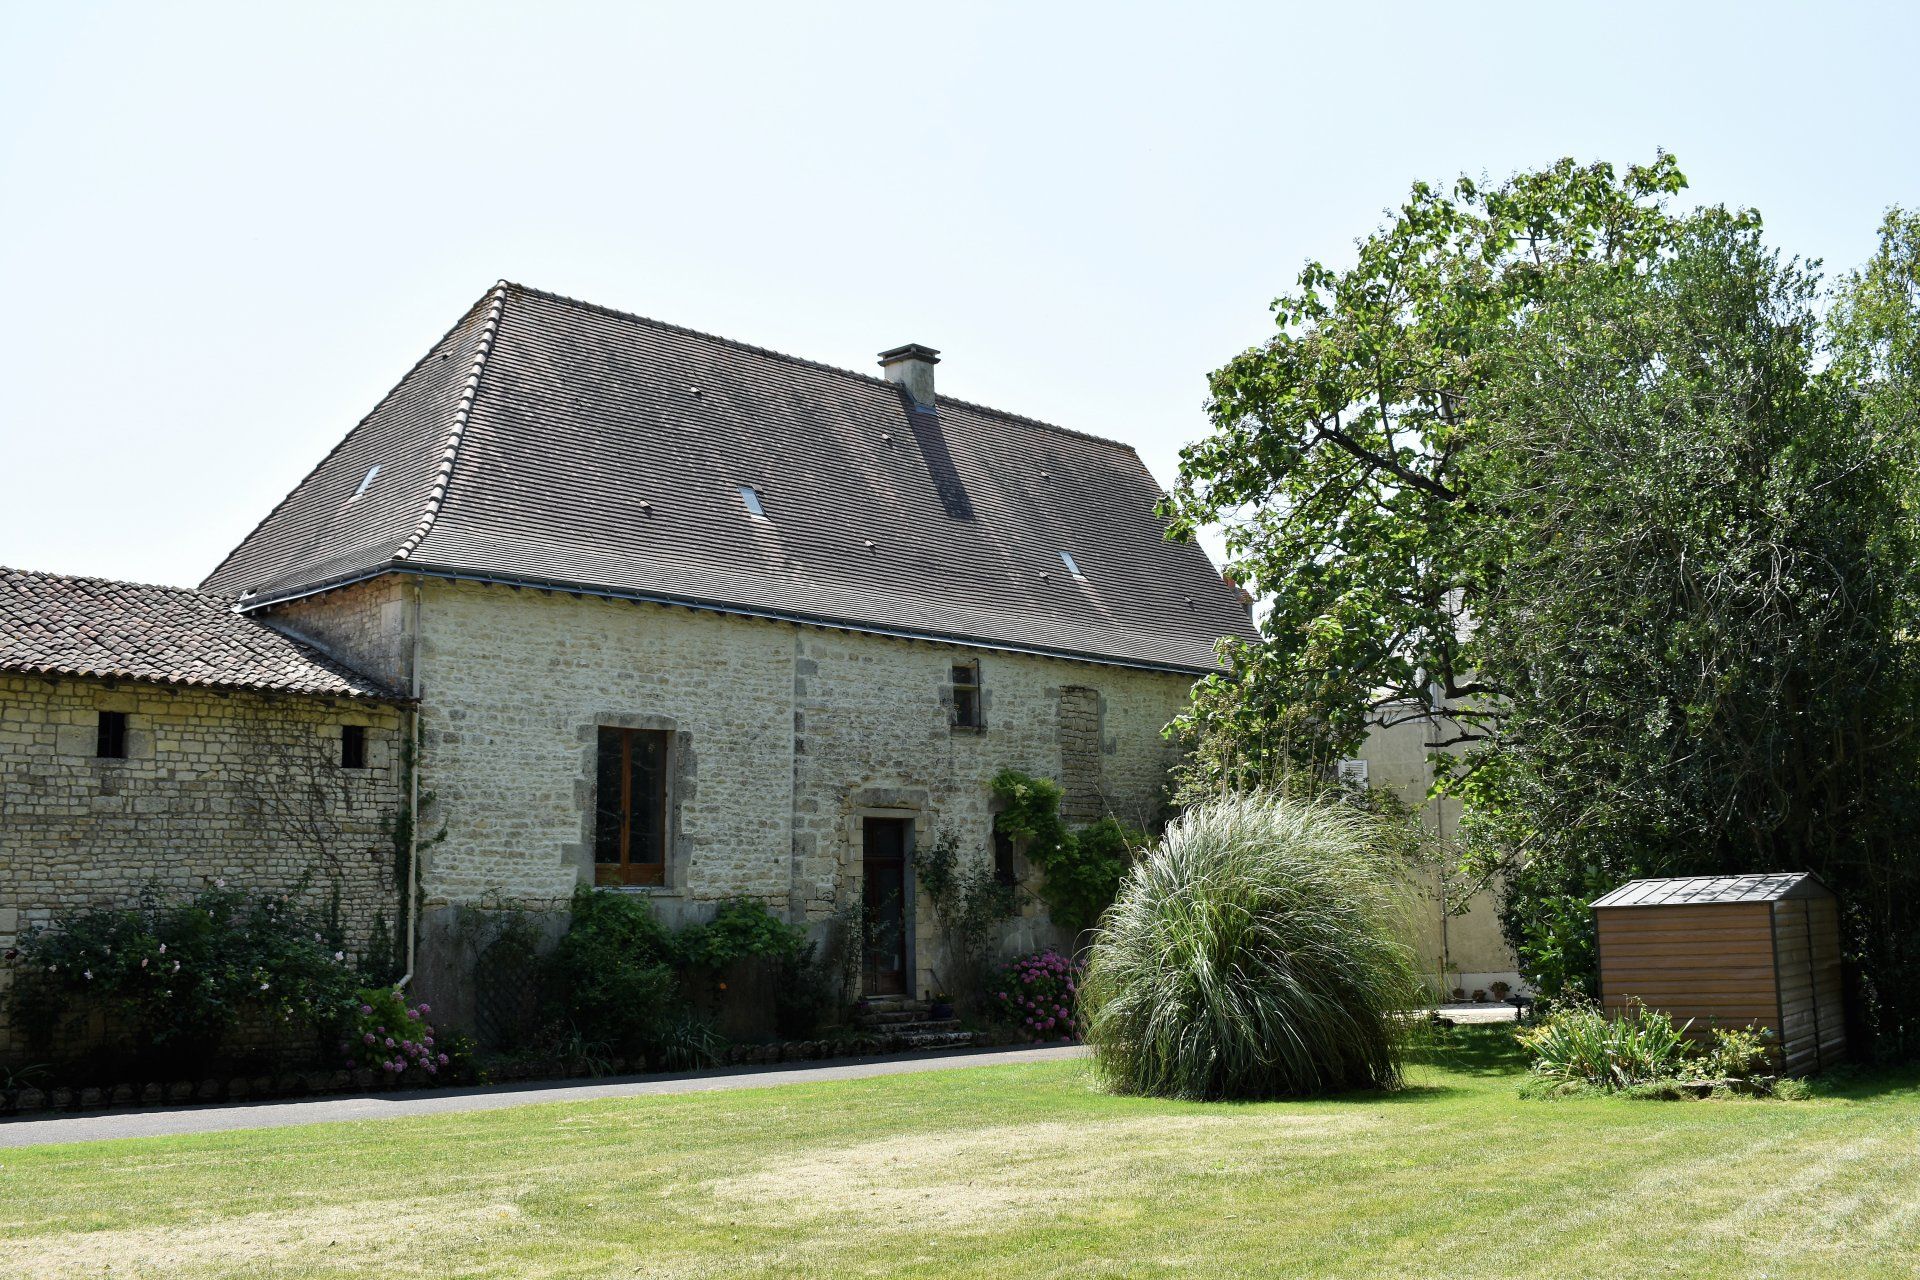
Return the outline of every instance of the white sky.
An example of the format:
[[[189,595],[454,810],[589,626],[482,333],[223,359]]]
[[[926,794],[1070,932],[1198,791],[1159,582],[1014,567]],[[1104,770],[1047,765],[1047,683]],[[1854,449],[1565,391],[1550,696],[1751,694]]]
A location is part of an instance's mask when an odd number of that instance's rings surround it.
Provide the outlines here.
[[[196,583],[495,279],[503,277],[861,370],[884,348],[913,340],[941,348],[940,386],[953,394],[1133,442],[1165,484],[1181,444],[1203,432],[1204,374],[1268,332],[1267,303],[1312,255],[1341,262],[1415,177],[1500,176],[1565,155],[1625,163],[1675,151],[1700,200],[1758,205],[1782,248],[1841,267],[1864,259],[1885,206],[1920,203],[1916,8],[1910,5],[1335,5],[851,5],[125,4],[0,0],[0,564],[152,581]]]

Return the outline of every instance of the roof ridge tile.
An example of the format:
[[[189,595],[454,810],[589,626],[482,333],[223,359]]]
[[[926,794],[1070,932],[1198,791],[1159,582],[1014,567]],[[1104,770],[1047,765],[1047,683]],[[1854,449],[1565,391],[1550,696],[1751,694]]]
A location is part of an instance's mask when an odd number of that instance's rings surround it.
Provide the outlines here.
[[[406,561],[432,528],[449,487],[465,428],[469,421],[489,352],[497,335],[508,290],[513,286],[502,279],[490,291],[492,299],[468,374],[464,384],[425,509],[414,530],[391,554],[391,560]]]

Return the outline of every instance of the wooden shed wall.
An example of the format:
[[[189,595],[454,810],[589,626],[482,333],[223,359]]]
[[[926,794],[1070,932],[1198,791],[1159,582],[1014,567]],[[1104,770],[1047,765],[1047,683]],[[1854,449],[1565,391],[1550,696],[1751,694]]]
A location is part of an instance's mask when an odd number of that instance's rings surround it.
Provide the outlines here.
[[[1624,1010],[1632,999],[1670,1014],[1678,1022],[1693,1021],[1696,1032],[1718,1027],[1768,1026],[1779,1032],[1771,903],[1752,903],[1604,908],[1596,911],[1603,1006],[1610,1011]]]
[[[1788,1073],[1799,1074],[1843,1060],[1846,1049],[1837,902],[1830,897],[1782,900],[1773,904],[1773,922],[1777,946],[1781,1016],[1779,1032]]]

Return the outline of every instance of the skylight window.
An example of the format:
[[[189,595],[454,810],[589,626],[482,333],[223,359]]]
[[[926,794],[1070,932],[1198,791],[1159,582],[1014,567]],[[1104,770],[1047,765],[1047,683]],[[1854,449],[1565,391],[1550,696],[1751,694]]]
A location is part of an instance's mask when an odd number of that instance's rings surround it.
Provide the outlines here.
[[[379,464],[373,464],[366,473],[355,492],[349,500],[350,504],[355,501],[367,491],[380,469]]]
[[[1059,554],[1061,560],[1076,580],[1086,581],[1086,578],[1069,552],[1062,550]]]
[[[762,501],[757,489],[752,486],[740,486],[738,491],[745,506],[750,516],[755,519],[765,521],[769,519],[766,515]]]

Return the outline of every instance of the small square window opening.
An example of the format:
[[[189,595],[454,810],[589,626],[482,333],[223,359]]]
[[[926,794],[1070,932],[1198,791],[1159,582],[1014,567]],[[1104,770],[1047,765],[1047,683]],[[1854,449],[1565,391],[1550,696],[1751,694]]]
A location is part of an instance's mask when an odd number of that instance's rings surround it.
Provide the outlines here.
[[[344,725],[341,732],[341,767],[349,769],[365,769],[366,765],[366,729],[361,725]]]
[[[349,505],[354,502],[367,491],[369,487],[376,477],[380,469],[380,464],[374,464],[368,470],[354,493],[349,500]]]
[[[984,728],[979,667],[976,662],[954,663],[951,669],[951,689],[953,712],[953,723],[956,728]]]
[[[768,520],[761,498],[757,490],[752,486],[740,486],[738,491],[750,517],[762,521]]]
[[[106,759],[123,759],[127,757],[127,741],[128,713],[119,711],[100,711],[98,721],[96,748],[96,757]]]
[[[1076,580],[1087,581],[1085,576],[1069,552],[1062,550],[1059,554],[1062,562]]]

